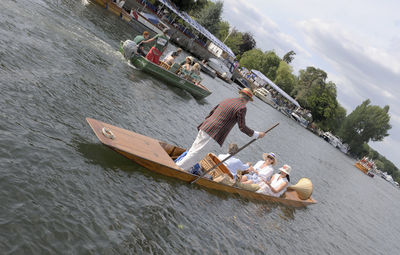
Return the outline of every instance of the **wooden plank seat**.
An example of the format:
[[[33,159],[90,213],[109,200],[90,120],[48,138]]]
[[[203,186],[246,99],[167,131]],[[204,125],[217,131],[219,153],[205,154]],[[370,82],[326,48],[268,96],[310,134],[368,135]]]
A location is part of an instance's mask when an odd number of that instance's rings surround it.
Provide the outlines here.
[[[202,167],[205,172],[221,162],[216,155],[212,153],[208,153],[200,162],[200,166]],[[224,164],[222,164],[207,174],[210,174],[212,177],[214,179],[219,176],[223,174],[227,174],[229,176],[233,179],[233,176]]]
[[[168,70],[172,67],[165,62],[161,61],[160,60],[160,64],[159,65],[165,69]]]

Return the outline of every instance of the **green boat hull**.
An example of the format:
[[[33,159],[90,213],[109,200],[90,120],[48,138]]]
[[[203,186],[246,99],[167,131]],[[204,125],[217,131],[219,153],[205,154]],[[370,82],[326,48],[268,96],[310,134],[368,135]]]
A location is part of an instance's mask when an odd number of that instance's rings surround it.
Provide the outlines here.
[[[181,88],[187,91],[195,97],[199,99],[204,98],[211,94],[211,91],[205,88],[198,86],[193,83],[188,81],[169,71],[149,61],[145,58],[139,55],[134,54],[130,60],[133,65],[139,69],[156,77],[166,82],[171,85]]]

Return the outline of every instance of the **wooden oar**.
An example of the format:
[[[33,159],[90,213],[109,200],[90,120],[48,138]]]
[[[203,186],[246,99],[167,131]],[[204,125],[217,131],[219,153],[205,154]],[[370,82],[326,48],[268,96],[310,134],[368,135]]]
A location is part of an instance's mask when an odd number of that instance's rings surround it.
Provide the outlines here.
[[[258,139],[254,139],[252,140],[240,148],[238,150],[236,153],[230,155],[224,159],[219,163],[208,170],[191,182],[190,184],[192,184],[196,182],[201,178],[205,176],[205,175],[219,166],[224,162],[230,158],[235,155],[248,146],[252,143]],[[279,122],[264,132],[267,133],[280,124]]]

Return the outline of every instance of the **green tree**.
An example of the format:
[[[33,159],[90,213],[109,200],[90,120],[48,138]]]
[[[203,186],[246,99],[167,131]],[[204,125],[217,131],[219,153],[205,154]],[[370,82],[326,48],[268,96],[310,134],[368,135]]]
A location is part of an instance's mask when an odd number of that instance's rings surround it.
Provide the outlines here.
[[[343,107],[338,103],[338,104],[335,110],[334,115],[330,118],[320,122],[318,126],[324,130],[332,131],[331,132],[336,135],[337,135],[337,133],[340,129],[342,124],[344,121],[346,117],[347,112],[345,108]]]
[[[287,52],[282,59],[284,61],[288,64],[290,64],[294,58],[294,54],[295,55],[297,54],[292,50],[288,52]]]
[[[195,13],[195,12],[200,10],[209,3],[208,2],[207,0],[170,0],[177,6],[178,6],[181,11],[185,11],[191,14]],[[152,0],[155,2],[158,2],[154,0]]]
[[[245,67],[250,70],[254,69],[258,70],[271,80],[275,80],[277,70],[281,61],[281,59],[277,56],[275,52],[271,51],[263,52],[259,49],[252,49],[252,50],[245,52],[242,56],[240,60],[240,65]]]
[[[230,24],[226,21],[221,21],[219,24],[219,31],[216,35],[216,36],[220,41],[224,41],[227,36],[228,36],[230,28]]]
[[[335,114],[338,103],[336,97],[336,86],[332,81],[327,83],[317,83],[313,84],[307,97],[306,100],[307,109],[311,111],[314,121],[321,122],[333,118]]]
[[[224,43],[230,48],[235,55],[240,55],[240,45],[243,43],[242,38],[242,33],[233,28],[233,30],[229,36]]]
[[[327,78],[327,74],[323,70],[315,68],[316,67],[307,67],[304,71],[304,69],[299,71],[299,75],[298,80],[294,89],[293,94],[295,95],[295,99],[299,101],[300,104],[305,108],[307,108],[307,99],[312,91],[313,86],[325,84]]]
[[[256,42],[253,36],[250,32],[246,32],[242,34],[242,44],[238,47],[240,47],[240,54],[238,55],[242,55],[245,52],[254,49],[256,46]]]
[[[200,24],[213,34],[218,35],[219,25],[221,20],[221,16],[223,7],[223,2],[221,1],[214,2],[208,1],[207,4],[200,12],[196,13],[195,17],[198,23]]]
[[[366,99],[361,105],[357,106],[353,112],[346,118],[339,132],[339,136],[343,139],[344,142],[350,144],[350,152],[358,156],[362,156],[360,148],[364,143],[368,143],[370,141],[382,141],[384,137],[388,136],[388,130],[391,129],[390,120],[390,115],[388,114],[389,106],[382,108],[378,106],[370,105],[370,100]]]
[[[293,74],[293,70],[291,66],[284,61],[281,61],[277,70],[276,74],[276,78],[274,82],[277,85],[288,94],[291,94],[295,84],[295,77]]]

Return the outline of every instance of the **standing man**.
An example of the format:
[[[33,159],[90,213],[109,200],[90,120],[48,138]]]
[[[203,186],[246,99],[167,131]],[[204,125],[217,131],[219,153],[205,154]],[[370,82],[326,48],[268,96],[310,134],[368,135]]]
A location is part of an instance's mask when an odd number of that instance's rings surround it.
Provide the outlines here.
[[[155,40],[156,40],[156,43],[155,44],[150,50],[146,56],[147,59],[158,65],[160,61],[159,60],[162,54],[166,48],[168,44],[168,41],[169,39],[167,35],[169,30],[170,29],[166,28],[163,30],[163,34],[159,34],[152,38],[146,41],[147,42],[151,42]]]
[[[176,163],[177,165],[185,171],[189,171],[191,167],[201,160],[205,153],[209,152],[210,148],[216,143],[222,146],[227,136],[235,124],[237,123],[241,131],[254,139],[265,137],[265,132],[257,132],[247,127],[245,121],[245,117],[247,110],[246,105],[249,101],[253,101],[253,92],[248,88],[244,88],[239,93],[240,97],[236,98],[227,99],[221,102],[213,109],[202,123],[198,127],[199,132],[196,138],[186,156]]]
[[[149,36],[149,32],[144,30],[143,35],[139,35],[135,37],[133,41],[137,44],[138,50],[137,48],[137,53],[138,53],[143,56],[146,56],[144,49],[144,44],[148,43],[150,41],[144,41],[147,40]]]

